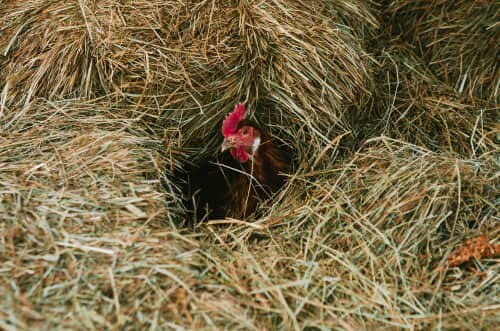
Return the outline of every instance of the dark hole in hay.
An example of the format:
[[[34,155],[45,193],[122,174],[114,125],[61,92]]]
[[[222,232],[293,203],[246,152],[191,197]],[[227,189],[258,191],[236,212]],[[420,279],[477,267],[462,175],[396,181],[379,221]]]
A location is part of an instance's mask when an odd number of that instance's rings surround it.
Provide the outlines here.
[[[227,213],[227,203],[224,199],[222,192],[230,190],[230,183],[238,173],[237,170],[243,171],[242,167],[236,162],[226,153],[213,160],[208,159],[196,164],[188,164],[185,169],[185,173],[181,174],[183,178],[182,193],[184,206],[187,212],[188,220],[195,222],[211,219],[220,219],[225,217]]]

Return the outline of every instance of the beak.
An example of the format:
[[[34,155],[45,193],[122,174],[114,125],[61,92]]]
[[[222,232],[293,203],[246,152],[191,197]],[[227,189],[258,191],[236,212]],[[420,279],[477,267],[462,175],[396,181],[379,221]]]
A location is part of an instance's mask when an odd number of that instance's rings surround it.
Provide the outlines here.
[[[226,139],[225,139],[222,144],[221,151],[223,152],[229,149],[234,147],[234,142],[232,140]]]

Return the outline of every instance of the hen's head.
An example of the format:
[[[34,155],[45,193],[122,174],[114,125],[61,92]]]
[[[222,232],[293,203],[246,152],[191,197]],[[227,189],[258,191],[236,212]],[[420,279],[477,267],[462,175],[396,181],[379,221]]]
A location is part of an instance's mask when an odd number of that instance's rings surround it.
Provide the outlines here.
[[[249,121],[245,120],[246,109],[244,104],[242,103],[236,105],[232,113],[226,116],[222,124],[222,135],[225,137],[222,145],[222,151],[229,150],[233,157],[238,161],[244,163],[248,161],[255,153],[259,147],[261,142],[261,132],[253,125]]]

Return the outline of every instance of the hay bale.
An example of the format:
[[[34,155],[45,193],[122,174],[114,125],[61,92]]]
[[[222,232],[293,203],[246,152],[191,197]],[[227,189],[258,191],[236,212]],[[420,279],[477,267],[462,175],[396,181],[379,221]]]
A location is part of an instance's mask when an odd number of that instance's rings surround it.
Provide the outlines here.
[[[383,49],[378,59],[381,66],[377,78],[379,83],[375,98],[375,102],[370,115],[366,117],[368,123],[365,128],[369,135],[384,135],[416,144],[437,151],[452,152],[467,158],[474,158],[486,153],[493,151],[497,148],[497,135],[500,131],[497,122],[497,110],[488,102],[481,99],[458,95],[454,90],[440,80],[429,67],[426,62],[405,44],[398,43]]]
[[[34,1],[6,0],[0,9],[0,34],[6,36],[0,40],[0,53],[8,59],[0,75],[0,79],[5,82],[3,87],[7,92],[5,97],[10,103],[19,102],[27,103],[35,97],[42,97],[53,99],[74,95],[80,97],[87,97],[113,93],[117,93],[121,96],[128,91],[141,92],[150,81],[148,50],[142,47],[157,39],[156,31],[160,26],[160,13],[167,4],[161,4],[161,1],[131,1],[117,3],[113,1],[72,2],[60,1]]]
[[[38,102],[27,108],[6,114],[0,119],[1,132],[0,181],[6,189],[1,196],[0,211],[7,224],[18,226],[44,221],[51,225],[71,219],[75,227],[87,222],[126,222],[135,220],[150,221],[157,216],[167,217],[166,195],[160,192],[159,178],[164,170],[165,163],[158,153],[160,142],[139,129],[133,129],[134,118],[119,117],[120,108],[92,102],[61,101],[53,103]]]
[[[285,206],[283,212],[294,211],[276,225],[269,218],[270,226],[276,226],[272,236],[274,251],[283,258],[293,257],[290,262],[281,264],[274,252],[267,255],[275,264],[275,270],[265,269],[277,284],[298,284],[293,288],[282,291],[293,312],[300,305],[299,321],[308,321],[311,325],[349,326],[354,329],[377,328],[390,324],[400,327],[431,328],[442,322],[448,327],[488,326],[496,320],[493,311],[486,313],[486,307],[492,308],[496,301],[490,296],[495,287],[493,277],[484,282],[477,278],[463,282],[464,278],[475,275],[475,270],[460,276],[452,272],[440,276],[434,271],[466,233],[491,233],[493,237],[498,236],[498,226],[495,189],[498,165],[497,161],[490,157],[480,160],[462,160],[432,152],[417,146],[384,138],[371,141],[359,152],[337,169],[327,174],[319,174],[317,180],[312,183],[309,175],[299,179],[306,186],[298,190],[307,191],[307,198],[292,209]],[[318,320],[320,311],[329,311],[341,320]],[[493,260],[478,268],[492,271],[498,262]],[[475,295],[462,299],[472,288],[476,288]],[[440,314],[445,314],[447,318],[439,319]],[[260,262],[264,257],[255,257]],[[298,285],[301,279],[305,285]]]
[[[300,1],[216,1],[210,2],[188,1],[130,1],[120,2],[101,0],[88,3],[68,3],[64,1],[32,2],[8,0],[0,11],[0,32],[6,36],[0,46],[3,54],[8,58],[0,75],[4,91],[3,103],[9,105],[19,102],[27,103],[38,95],[50,99],[70,95],[83,96],[116,95],[144,108],[144,112],[157,116],[164,112],[165,118],[181,128],[187,146],[201,145],[193,137],[215,136],[219,121],[236,102],[247,99],[251,109],[259,107],[256,116],[264,122],[278,124],[303,133],[298,142],[313,142],[314,150],[321,150],[338,134],[352,129],[344,115],[350,106],[363,104],[370,90],[371,60],[364,48],[365,41],[377,24],[367,5],[360,1],[328,2],[317,0],[305,4]],[[296,135],[286,131],[282,136],[291,142],[297,142]]]
[[[479,233],[489,233],[492,238],[498,236],[496,193],[497,162],[490,156],[481,160],[464,160],[441,154],[410,144],[383,138],[370,140],[360,151],[337,167],[328,171],[297,175],[291,184],[293,189],[282,196],[280,202],[272,207],[272,214],[249,224],[226,221],[228,227],[222,228],[215,221],[206,225],[213,235],[206,235],[203,256],[212,269],[207,282],[223,290],[206,293],[199,307],[216,325],[255,326],[264,329],[302,329],[306,327],[321,327],[355,329],[377,329],[389,326],[405,328],[433,328],[439,325],[448,328],[488,327],[495,323],[495,299],[491,294],[495,289],[494,272],[485,278],[477,277],[478,270],[459,271],[451,269],[437,271],[462,238]],[[499,261],[489,260],[476,265],[480,272],[491,273],[497,266]]]
[[[262,1],[239,2],[237,6],[221,2],[205,3],[196,7],[196,12],[186,19],[188,33],[182,34],[188,53],[193,59],[184,66],[189,79],[188,86],[180,87],[178,101],[172,100],[164,118],[180,126],[185,135],[185,146],[194,149],[193,156],[213,153],[217,144],[220,121],[232,108],[237,101],[246,100],[253,117],[263,124],[272,126],[275,134],[296,150],[311,147],[305,152],[309,159],[327,146],[337,135],[350,130],[351,126],[345,114],[353,110],[348,107],[361,106],[370,93],[371,71],[371,60],[364,48],[366,39],[377,23],[366,4],[359,2],[336,2],[314,1],[307,3],[292,0],[275,2]]]
[[[500,85],[500,70],[498,64],[498,46],[500,42],[500,27],[498,23],[499,4],[495,1],[477,1],[461,0],[457,1],[435,0],[420,0],[414,1],[399,0],[388,2],[384,12],[387,16],[392,33],[399,36],[411,45],[418,54],[423,57],[437,77],[454,89],[457,93],[490,100],[494,103],[498,101],[498,94]]]
[[[420,224],[422,233],[416,233],[417,229],[412,229],[416,238],[430,232],[428,226],[434,222],[440,226],[430,227],[435,231],[444,231],[438,237],[455,235],[467,229],[468,225],[494,228],[494,216],[497,210],[493,207],[495,198],[496,159],[489,154],[480,159],[459,159],[449,155],[435,153],[419,146],[387,138],[378,138],[368,141],[365,147],[347,162],[329,179],[330,185],[324,183],[325,187],[330,187],[328,195],[318,193],[319,200],[317,207],[336,216],[338,222],[371,222],[381,229],[395,228],[390,237],[398,242],[398,224]],[[406,233],[406,228],[399,229]]]
[[[487,185],[494,185],[496,168],[489,159],[472,161],[454,159],[411,145],[385,139],[371,142],[338,170],[300,176],[292,183],[296,190],[308,192],[305,201],[283,197],[293,208],[284,204],[274,209],[286,208],[288,215],[278,220],[268,217],[255,223],[221,226],[208,223],[182,234],[170,227],[162,231],[133,217],[119,204],[110,215],[111,222],[82,217],[79,211],[86,208],[89,216],[99,213],[87,204],[71,204],[72,208],[62,209],[69,204],[59,198],[60,205],[45,201],[40,204],[49,206],[48,218],[36,217],[39,211],[24,214],[26,203],[16,212],[22,221],[1,223],[5,249],[0,254],[3,263],[2,276],[11,278],[0,285],[4,296],[0,304],[7,326],[51,328],[100,327],[163,328],[181,327],[198,330],[209,325],[216,328],[302,329],[306,327],[378,328],[386,326],[413,328],[490,326],[494,321],[494,277],[477,277],[475,271],[448,272],[440,276],[432,271],[434,266],[461,241],[464,233],[490,231],[492,237],[498,236],[494,207],[495,191],[488,193]],[[114,158],[115,170],[132,182],[138,199],[144,198],[140,176],[135,163],[117,156],[112,138],[135,158],[150,159],[151,155],[127,146],[143,141],[125,131],[112,133],[109,128],[123,123],[94,120],[91,131],[83,118],[58,103],[62,119],[45,108],[20,127],[31,133],[34,119],[38,119],[42,130],[48,127],[81,127],[76,137],[57,129],[46,138],[58,146],[73,146],[78,141],[96,135],[100,140],[91,140],[102,152],[85,159],[85,150],[58,148],[61,157],[72,157],[85,162],[68,162],[51,172],[44,166],[21,172],[22,184],[7,186],[23,193],[30,184],[31,194],[23,194],[21,200],[32,206],[51,196],[43,193],[45,187],[62,183],[67,192],[58,187],[58,195],[66,199],[81,185],[64,186],[64,175],[76,167],[90,170],[77,172],[72,182],[87,183],[87,177],[102,178],[101,185],[90,193],[103,196],[110,187],[103,182],[120,181],[111,168],[88,166]],[[9,164],[20,164],[26,149],[37,155],[51,146],[40,144],[39,134],[24,138],[18,133],[16,142],[29,142],[29,146],[9,143],[9,147],[23,153]],[[147,207],[134,199],[134,203],[146,213],[162,212],[153,201]],[[60,161],[53,152],[53,158],[37,158],[48,166]],[[13,181],[9,168],[3,170],[1,181]],[[481,267],[486,275],[495,261],[484,261]],[[45,182],[48,174],[59,181]],[[102,133],[93,126],[100,121]],[[78,202],[86,197],[77,191]]]
[[[135,295],[129,295],[131,307],[141,292],[150,297],[150,287],[136,287],[128,280],[121,281],[119,274],[126,276],[130,270],[140,271],[136,276],[155,281],[155,277],[146,277],[141,272],[149,272],[146,259],[138,258],[141,254],[159,265],[172,265],[180,251],[190,251],[197,245],[188,239],[177,238],[159,230],[171,223],[173,232],[182,212],[174,189],[170,192],[164,190],[160,180],[167,166],[178,166],[170,157],[176,153],[174,142],[163,142],[137,125],[141,118],[129,116],[134,113],[118,104],[111,104],[101,101],[67,100],[52,102],[38,100],[27,107],[3,114],[0,118],[0,226],[0,259],[2,266],[0,273],[0,328],[36,328],[40,329],[93,327],[108,327],[116,322],[108,313],[116,308],[113,298],[131,290]],[[167,284],[169,278],[159,269],[154,272],[158,277],[158,283]],[[111,267],[120,269],[115,282]],[[131,254],[127,247],[134,246],[139,250]],[[130,307],[123,300],[119,299],[124,307]],[[153,304],[161,298],[151,298]],[[114,317],[123,318],[118,312]],[[178,289],[173,281],[172,289]]]

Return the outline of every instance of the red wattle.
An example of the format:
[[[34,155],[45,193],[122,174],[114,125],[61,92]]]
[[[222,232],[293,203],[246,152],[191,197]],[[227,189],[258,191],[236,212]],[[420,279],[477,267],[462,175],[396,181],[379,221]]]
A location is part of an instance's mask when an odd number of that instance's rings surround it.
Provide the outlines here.
[[[245,151],[243,147],[239,146],[241,147],[237,147],[230,150],[230,152],[235,159],[242,163],[244,163],[248,161],[249,160],[249,156],[248,155]]]

